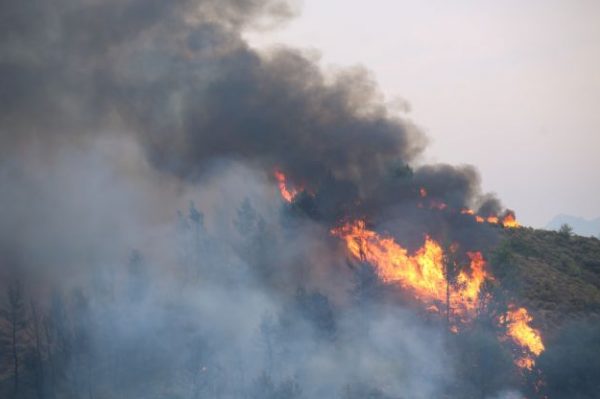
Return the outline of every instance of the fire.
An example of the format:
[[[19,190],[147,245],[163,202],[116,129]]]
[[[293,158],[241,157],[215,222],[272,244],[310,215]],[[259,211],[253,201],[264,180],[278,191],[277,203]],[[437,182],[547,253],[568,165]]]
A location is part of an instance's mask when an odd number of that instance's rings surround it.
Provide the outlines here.
[[[521,368],[531,370],[535,364],[535,358],[541,354],[545,349],[540,332],[528,325],[533,319],[525,308],[521,307],[517,308],[511,305],[506,313],[500,317],[500,323],[506,326],[507,332],[507,337],[511,339],[514,343],[520,347],[522,352],[515,364]]]
[[[487,217],[484,217],[476,214],[474,210],[466,208],[462,208],[460,212],[461,214],[466,215],[473,216],[478,224],[479,223],[499,224],[505,228],[517,228],[521,226],[517,221],[513,212],[508,210],[506,214],[501,220],[498,216],[491,215]]]
[[[409,254],[408,250],[397,243],[393,238],[382,236],[376,232],[367,228],[364,221],[359,220],[331,230],[332,234],[341,238],[352,256],[373,266],[378,277],[384,282],[398,285],[413,294],[416,299],[424,303],[427,311],[441,314],[445,308],[455,320],[449,327],[452,333],[459,333],[459,327],[456,322],[467,323],[477,316],[477,310],[482,299],[481,289],[485,281],[494,279],[486,270],[486,262],[480,252],[467,252],[470,262],[469,268],[459,268],[458,274],[448,283],[447,265],[452,265],[440,244],[426,235],[423,245],[413,254]],[[535,360],[545,349],[540,333],[528,324],[533,320],[526,308],[510,305],[508,311],[498,318],[500,325],[506,327],[506,334],[501,340],[511,339],[519,348],[519,353],[514,364],[522,369],[532,370],[535,365]],[[449,252],[454,253],[456,248],[451,247]]]
[[[417,299],[429,305],[428,309],[436,309],[435,304],[447,304],[447,297],[449,293],[451,313],[456,316],[462,321],[474,317],[477,307],[481,287],[487,276],[485,269],[485,261],[479,252],[468,253],[470,260],[469,271],[462,269],[449,289],[446,277],[446,266],[447,260],[441,245],[429,237],[426,237],[423,246],[410,256],[407,249],[396,243],[393,238],[381,236],[374,231],[367,229],[364,221],[357,221],[332,230],[333,234],[342,238],[345,242],[348,250],[354,257],[368,262],[374,267],[377,274],[382,281],[389,283],[397,284],[411,292]]]
[[[499,220],[500,219],[496,216],[491,216],[487,217],[486,221],[491,224],[498,224]]]
[[[425,197],[427,196],[427,190],[423,187],[422,186],[419,190],[419,195],[424,198]]]
[[[517,221],[514,214],[510,212],[505,215],[502,221],[502,225],[506,228],[515,228],[520,227],[520,225]]]
[[[292,202],[294,198],[298,195],[299,191],[292,187],[288,187],[285,174],[277,169],[274,173],[275,178],[276,178],[281,195],[284,199],[286,201],[290,203]]]

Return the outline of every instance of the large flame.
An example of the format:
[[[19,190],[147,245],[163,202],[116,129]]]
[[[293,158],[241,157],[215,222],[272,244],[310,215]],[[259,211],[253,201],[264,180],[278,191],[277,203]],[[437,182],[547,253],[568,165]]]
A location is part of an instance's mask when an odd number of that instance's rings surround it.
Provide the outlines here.
[[[357,221],[332,230],[333,234],[342,238],[345,242],[348,250],[356,258],[368,262],[375,267],[375,271],[382,281],[397,284],[410,291],[419,300],[429,305],[437,304],[447,304],[447,295],[449,295],[451,313],[462,321],[472,318],[475,314],[479,298],[481,287],[487,276],[485,269],[485,262],[480,252],[467,253],[470,259],[470,268],[460,270],[452,286],[448,287],[446,276],[446,264],[447,260],[440,244],[427,236],[423,245],[413,256],[409,254],[407,249],[396,243],[393,238],[383,237],[374,231],[367,229],[364,221]]]
[[[286,201],[291,203],[298,194],[299,190],[289,186],[287,182],[286,177],[284,173],[278,170],[274,172],[275,179],[276,178],[281,195],[284,199]]]
[[[457,333],[459,328],[455,322],[465,323],[475,318],[481,298],[481,289],[485,281],[494,279],[486,270],[486,262],[480,252],[467,252],[470,262],[469,267],[459,267],[451,261],[440,244],[426,235],[424,245],[412,255],[392,238],[381,236],[376,232],[367,228],[364,221],[359,220],[331,230],[332,234],[341,238],[352,256],[373,266],[379,278],[384,282],[398,285],[412,293],[415,298],[425,303],[427,310],[433,312],[441,312],[441,305],[445,305],[449,315],[454,316],[454,322],[449,327],[452,332]],[[500,324],[506,327],[506,336],[502,339],[511,339],[521,350],[514,364],[523,369],[532,370],[535,364],[535,360],[545,349],[539,331],[530,327],[531,317],[524,307],[517,308],[511,305],[508,311],[499,318]],[[515,228],[520,226],[512,212],[507,212],[502,219],[496,216],[481,217],[473,210],[464,208],[459,213],[474,217],[478,223],[498,224],[506,228]],[[288,185],[284,172],[276,170],[274,174],[282,197],[289,203],[302,191]],[[430,208],[444,211],[448,206],[442,202],[431,201]],[[420,188],[419,195],[423,198],[428,196],[426,188]],[[448,269],[458,269],[458,274],[451,278]]]
[[[535,364],[535,357],[539,356],[545,349],[540,332],[528,325],[533,319],[525,308],[521,307],[518,308],[511,305],[506,313],[500,317],[501,324],[505,325],[507,330],[507,337],[511,339],[520,349],[522,353],[514,362],[517,366],[531,370]]]
[[[415,298],[425,303],[428,311],[440,312],[440,305],[447,305],[449,296],[449,310],[454,319],[450,328],[454,333],[458,332],[458,325],[453,322],[467,323],[475,317],[481,296],[481,288],[486,280],[491,280],[492,276],[486,271],[486,262],[480,252],[467,252],[470,262],[469,268],[461,268],[451,284],[447,283],[447,266],[450,262],[441,245],[427,236],[423,245],[412,255],[392,238],[381,236],[376,232],[367,228],[364,221],[360,220],[334,229],[330,232],[342,239],[351,255],[360,260],[370,263],[381,280],[386,283],[397,284],[412,293]],[[531,370],[535,366],[535,358],[545,351],[540,332],[529,326],[532,318],[524,307],[518,308],[511,305],[506,313],[499,318],[500,324],[506,327],[506,335],[503,339],[511,339],[519,348],[519,354],[515,362],[519,368]]]

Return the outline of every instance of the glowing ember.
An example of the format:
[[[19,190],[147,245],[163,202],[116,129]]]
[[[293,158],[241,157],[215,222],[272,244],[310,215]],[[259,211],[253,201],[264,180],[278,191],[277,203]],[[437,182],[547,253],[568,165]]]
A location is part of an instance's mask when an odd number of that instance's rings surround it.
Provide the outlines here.
[[[358,259],[369,262],[374,268],[381,281],[397,284],[413,293],[416,298],[429,305],[437,303],[447,304],[447,294],[450,296],[450,308],[452,314],[458,316],[461,321],[474,317],[477,307],[481,287],[487,276],[485,269],[485,261],[479,252],[468,253],[470,261],[470,268],[461,270],[447,293],[448,287],[446,278],[445,257],[442,247],[435,241],[426,236],[424,245],[413,255],[408,254],[408,250],[398,244],[391,238],[381,236],[377,233],[366,228],[364,221],[357,221],[332,230],[333,234],[342,238],[351,254]],[[428,306],[429,311],[437,308],[434,306]]]
[[[516,228],[521,226],[517,221],[513,212],[509,211],[506,214],[500,221],[500,217],[494,216],[483,217],[476,214],[474,210],[466,208],[462,208],[460,212],[461,214],[466,215],[474,216],[476,222],[479,223],[499,224],[505,228]]]
[[[499,220],[500,219],[496,216],[491,216],[487,217],[486,221],[491,224],[498,224]]]
[[[441,201],[437,200],[431,200],[430,203],[430,209],[436,209],[441,211],[447,208],[447,204]]]
[[[539,331],[531,327],[529,324],[533,319],[524,307],[517,308],[511,305],[506,314],[500,317],[500,323],[506,326],[507,332],[507,337],[511,339],[521,349],[521,353],[519,357],[515,362],[518,367],[531,370],[535,364],[535,358],[541,354],[545,349],[541,336]]]
[[[420,196],[424,198],[425,197],[427,196],[427,190],[423,187],[422,186],[419,190],[419,192]]]
[[[291,203],[296,196],[298,195],[299,191],[294,188],[288,186],[286,181],[286,177],[284,173],[278,170],[274,172],[275,179],[276,178],[281,195],[284,199],[286,201]]]

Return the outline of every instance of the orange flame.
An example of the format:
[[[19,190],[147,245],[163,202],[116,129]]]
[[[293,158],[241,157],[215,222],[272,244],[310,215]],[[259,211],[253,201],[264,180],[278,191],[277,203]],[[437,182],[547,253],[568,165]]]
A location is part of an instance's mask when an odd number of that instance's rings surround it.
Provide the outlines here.
[[[285,174],[277,169],[274,173],[274,175],[278,183],[279,190],[281,194],[285,201],[291,203],[296,196],[298,195],[299,191],[294,188],[288,187]]]
[[[502,222],[503,227],[508,228],[515,228],[520,227],[520,225],[517,221],[514,214],[509,212],[506,215],[503,219]]]
[[[505,216],[500,220],[500,218],[492,215],[487,217],[483,217],[476,214],[474,210],[466,208],[462,208],[460,212],[461,214],[466,215],[474,216],[476,223],[482,223],[486,222],[490,224],[499,224],[505,228],[516,228],[520,226],[515,217],[514,213],[508,211]]]
[[[505,325],[507,330],[507,337],[511,339],[520,348],[522,353],[514,362],[518,367],[531,370],[535,364],[535,358],[541,354],[545,349],[539,330],[532,328],[529,324],[533,319],[525,308],[521,307],[516,309],[512,304],[506,314],[500,317],[500,323]]]
[[[413,255],[409,255],[407,249],[399,245],[391,238],[381,236],[374,231],[367,229],[364,221],[357,221],[332,230],[332,234],[341,237],[345,242],[348,250],[354,257],[369,262],[374,268],[381,281],[397,284],[408,290],[419,300],[430,305],[436,303],[446,304],[447,284],[444,252],[440,244],[426,236],[424,245]],[[450,290],[450,306],[452,314],[458,316],[461,321],[471,318],[475,315],[479,298],[480,289],[487,276],[485,269],[485,262],[480,252],[467,253],[470,259],[470,271],[461,270]],[[428,306],[430,310],[437,307]]]
[[[487,217],[486,221],[491,224],[498,224],[499,220],[500,219],[496,216],[491,216]]]
[[[475,317],[480,302],[487,299],[481,297],[481,288],[485,281],[494,279],[486,270],[486,262],[480,252],[467,252],[470,262],[470,266],[459,271],[452,283],[448,285],[446,271],[446,266],[449,262],[440,244],[426,235],[424,245],[411,255],[408,250],[397,243],[390,237],[381,236],[376,232],[367,228],[364,221],[360,220],[331,230],[332,234],[339,237],[344,241],[349,252],[356,258],[371,264],[379,278],[384,282],[398,285],[412,293],[414,297],[424,303],[428,312],[440,313],[445,309],[441,305],[446,305],[448,294],[450,305],[450,313],[458,322],[467,323]],[[511,339],[520,349],[514,364],[522,369],[532,370],[535,365],[535,360],[545,349],[540,333],[528,324],[533,320],[526,308],[510,306],[507,312],[499,318],[499,323],[507,328],[503,340]],[[449,326],[451,332],[458,333],[459,329],[456,322]],[[451,246],[450,251],[455,252]]]

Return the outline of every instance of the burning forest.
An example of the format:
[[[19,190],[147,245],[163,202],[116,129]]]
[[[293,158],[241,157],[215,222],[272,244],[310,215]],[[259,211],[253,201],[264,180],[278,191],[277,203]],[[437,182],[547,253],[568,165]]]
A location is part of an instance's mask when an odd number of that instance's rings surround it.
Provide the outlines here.
[[[0,1],[0,99],[0,251],[1,301],[0,326],[0,398],[217,398],[274,399],[585,398],[597,391],[598,361],[580,353],[596,354],[600,347],[596,297],[598,241],[521,226],[514,211],[482,189],[476,167],[424,163],[427,137],[416,123],[386,107],[379,89],[365,69],[351,68],[328,74],[303,51],[283,46],[259,51],[248,44],[243,33],[283,24],[299,12],[298,4],[282,0],[164,0],[44,1]],[[570,280],[586,298],[574,293],[563,307],[547,300],[558,296]],[[582,250],[559,256],[552,251],[573,246]]]

